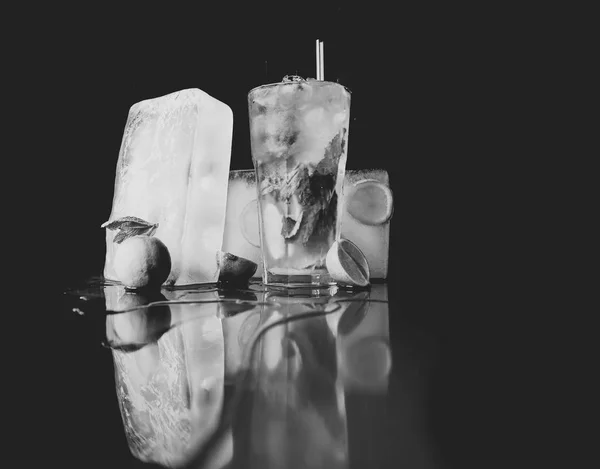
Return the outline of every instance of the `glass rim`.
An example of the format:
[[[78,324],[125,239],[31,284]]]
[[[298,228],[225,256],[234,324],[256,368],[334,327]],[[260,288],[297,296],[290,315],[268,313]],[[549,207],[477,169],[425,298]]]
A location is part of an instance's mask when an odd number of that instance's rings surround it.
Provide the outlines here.
[[[294,84],[301,83],[301,81],[293,81],[285,82],[282,81],[280,82],[269,83],[257,86],[248,91],[248,96],[256,90],[260,89],[289,84]],[[347,86],[341,84],[341,83],[325,80],[309,79],[313,82],[317,82],[325,84],[332,84],[337,85],[343,87],[351,96],[352,92]],[[307,82],[310,80],[304,78],[302,81]]]

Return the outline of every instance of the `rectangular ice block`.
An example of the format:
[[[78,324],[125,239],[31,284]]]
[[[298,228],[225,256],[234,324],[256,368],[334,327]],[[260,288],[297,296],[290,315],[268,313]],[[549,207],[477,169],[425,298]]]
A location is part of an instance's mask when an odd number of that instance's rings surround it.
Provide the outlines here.
[[[258,267],[254,277],[262,277],[262,264],[261,260],[255,170],[239,170],[230,172],[227,205],[227,214],[223,244],[223,250],[251,260],[257,263]],[[368,181],[376,181],[389,189],[389,177],[387,171],[381,169],[359,170],[347,170],[344,182],[344,194],[342,198],[343,209],[342,222],[342,237],[354,242],[364,253],[369,265],[371,279],[386,279],[388,274],[388,267],[390,224],[389,219],[381,223],[367,224],[355,218],[348,209],[353,198],[358,196],[355,188],[363,182]],[[376,197],[371,203],[377,205],[384,202]]]
[[[262,265],[258,219],[258,211],[255,170],[232,170],[229,175],[225,229],[223,240],[223,251],[248,259],[259,265],[253,277],[260,277],[262,273]]]
[[[368,223],[359,220],[352,215],[351,207],[354,198],[358,198],[359,194],[356,188],[367,181],[377,181],[387,188],[389,195],[389,176],[386,170],[379,169],[372,169],[368,170],[346,170],[344,185],[344,192],[343,201],[344,210],[342,218],[341,236],[355,243],[365,255],[369,265],[371,279],[386,279],[388,274],[389,243],[390,229],[390,219],[382,220],[381,223],[375,221]],[[372,200],[359,205],[375,212],[386,212],[387,208],[378,206],[385,203],[384,199],[380,199],[374,196]],[[359,196],[367,196],[370,194],[366,193]]]
[[[215,254],[222,247],[233,129],[233,114],[228,106],[198,89],[186,89],[160,97],[135,103],[130,109],[125,128],[117,164],[111,221],[126,216],[135,216],[153,224],[158,223],[158,228],[154,235],[165,243],[170,252],[172,263],[171,274],[165,283],[171,285],[217,282],[219,272]],[[112,264],[116,245],[112,242],[116,232],[107,229],[104,277],[117,281]]]

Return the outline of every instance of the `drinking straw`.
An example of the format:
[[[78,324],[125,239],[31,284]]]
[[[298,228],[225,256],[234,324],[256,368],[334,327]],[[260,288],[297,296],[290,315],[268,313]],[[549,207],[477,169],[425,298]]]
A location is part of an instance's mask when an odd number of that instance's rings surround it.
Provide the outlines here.
[[[318,80],[320,80],[321,73],[320,48],[320,42],[317,38],[316,43],[316,77],[314,77]]]
[[[323,80],[324,80],[324,46],[323,41],[320,41],[319,46],[320,44],[320,56],[319,54],[320,62],[320,79]]]

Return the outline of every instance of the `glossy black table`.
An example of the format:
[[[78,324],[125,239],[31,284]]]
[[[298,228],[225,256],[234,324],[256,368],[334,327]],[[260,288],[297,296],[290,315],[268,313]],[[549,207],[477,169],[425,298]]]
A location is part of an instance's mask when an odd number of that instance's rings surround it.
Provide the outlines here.
[[[434,333],[402,319],[398,301],[399,289],[385,283],[375,283],[365,290],[325,289],[267,289],[256,281],[239,289],[205,285],[143,294],[127,292],[123,287],[94,278],[65,292],[63,313],[72,355],[62,361],[72,397],[64,414],[68,426],[78,429],[71,436],[67,460],[82,467],[148,467],[157,466],[235,468],[313,468],[446,467],[443,450],[429,406],[431,399],[430,382],[435,338]]]

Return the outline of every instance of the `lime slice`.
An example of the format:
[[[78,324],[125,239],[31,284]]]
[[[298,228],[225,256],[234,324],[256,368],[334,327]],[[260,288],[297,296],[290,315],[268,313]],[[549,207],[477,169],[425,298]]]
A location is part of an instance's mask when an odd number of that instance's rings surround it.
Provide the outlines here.
[[[256,199],[254,199],[245,206],[240,215],[240,222],[242,234],[243,236],[252,246],[260,248],[259,228],[258,223],[259,218],[258,213],[258,204]]]
[[[346,207],[349,214],[354,218],[364,224],[371,225],[378,225],[386,223],[391,218],[393,211],[393,197],[390,188],[386,185],[376,180],[370,179],[366,179],[357,183],[351,187],[346,197]]]
[[[345,239],[341,239],[338,241],[334,242],[329,251],[326,258],[326,266],[331,277],[340,284],[345,285],[363,287],[369,285],[370,274],[368,264],[366,258],[360,249],[353,243]]]

